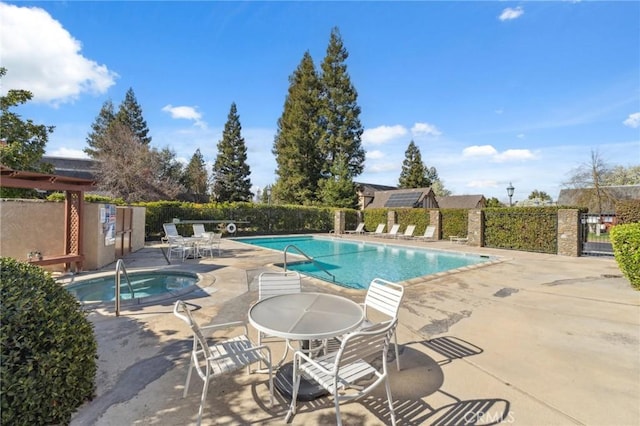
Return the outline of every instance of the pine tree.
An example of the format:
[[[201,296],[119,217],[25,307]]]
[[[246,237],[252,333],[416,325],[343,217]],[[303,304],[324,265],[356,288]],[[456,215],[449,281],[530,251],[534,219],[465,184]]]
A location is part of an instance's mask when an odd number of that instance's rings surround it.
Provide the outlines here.
[[[276,158],[277,165],[276,172],[278,178],[272,188],[272,201],[291,204],[312,204],[317,202],[318,182],[321,176],[322,158],[318,144],[320,138],[321,86],[312,58],[307,50],[296,70],[289,78],[289,87],[283,113],[278,122],[278,127],[272,151]]]
[[[422,160],[421,154],[418,148],[415,144],[412,139],[405,153],[405,159],[403,162],[401,174],[399,180],[399,188],[418,188],[429,187],[432,183],[427,175],[428,171]],[[430,171],[435,173],[435,169]]]
[[[136,97],[132,88],[129,88],[125,96],[124,100],[120,105],[116,118],[119,121],[129,128],[142,144],[149,145],[151,141],[151,137],[148,136],[149,130],[147,126],[146,120],[144,120],[141,107],[137,101]]]
[[[320,196],[325,206],[356,209],[358,203],[358,199],[355,187],[350,175],[345,157],[341,155],[334,162],[332,168],[330,177],[320,181]]]
[[[197,149],[186,167],[184,175],[184,179],[187,192],[193,197],[193,201],[200,203],[208,202],[208,195],[209,179],[204,158],[201,153],[200,149]]]
[[[365,152],[361,145],[361,137],[363,130],[359,117],[361,110],[357,103],[357,92],[351,82],[345,62],[348,57],[348,52],[344,46],[338,28],[332,28],[329,43],[322,66],[321,82],[323,89],[323,131],[320,141],[320,148],[324,157],[324,162],[322,172],[324,177],[332,176],[332,167],[335,160],[341,156],[345,157],[349,176],[353,178],[361,174],[364,168]]]
[[[115,116],[113,104],[111,100],[104,101],[104,103],[99,113],[91,127],[92,130],[87,137],[86,140],[88,147],[83,150],[87,154],[94,159],[98,154],[98,153],[102,148],[99,144],[100,140],[102,140],[102,136],[106,133],[108,128],[115,119]]]
[[[251,191],[250,170],[247,160],[247,149],[244,139],[241,134],[241,126],[235,103],[232,103],[228,117],[224,127],[222,138],[217,144],[218,154],[213,167],[213,196],[217,202],[251,201],[253,195]]]

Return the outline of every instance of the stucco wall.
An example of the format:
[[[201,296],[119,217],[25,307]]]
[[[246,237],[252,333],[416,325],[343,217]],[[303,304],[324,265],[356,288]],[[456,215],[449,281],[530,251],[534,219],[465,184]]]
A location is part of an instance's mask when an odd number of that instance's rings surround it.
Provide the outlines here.
[[[8,199],[0,201],[0,256],[11,257],[21,261],[27,261],[29,251],[38,250],[44,257],[64,254],[64,203],[35,200],[22,200]],[[101,210],[106,204],[87,203],[83,204],[83,232],[82,251],[85,256],[83,270],[94,270],[115,262],[115,245],[105,245],[105,238],[104,227],[101,221]],[[145,240],[145,207],[133,207],[132,236],[132,252],[144,248]],[[49,271],[63,271],[64,264],[44,266]]]

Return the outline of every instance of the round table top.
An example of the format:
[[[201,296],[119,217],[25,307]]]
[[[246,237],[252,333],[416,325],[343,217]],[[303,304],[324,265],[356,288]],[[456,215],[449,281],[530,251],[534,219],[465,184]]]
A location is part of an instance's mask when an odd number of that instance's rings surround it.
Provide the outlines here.
[[[271,335],[293,340],[327,339],[347,333],[355,329],[360,325],[364,318],[363,310],[357,303],[341,296],[322,293],[301,292],[297,293],[274,296],[260,301],[251,307],[248,314],[250,324],[258,330]]]

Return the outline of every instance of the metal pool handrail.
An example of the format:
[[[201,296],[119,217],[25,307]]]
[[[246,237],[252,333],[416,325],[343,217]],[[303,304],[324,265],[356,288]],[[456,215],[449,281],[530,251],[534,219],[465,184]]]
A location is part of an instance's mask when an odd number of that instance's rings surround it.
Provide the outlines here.
[[[295,245],[290,244],[285,247],[284,252],[284,270],[287,271],[287,252],[289,248],[293,248],[300,254],[313,263],[316,267],[332,277],[332,279],[335,283],[335,276],[327,270],[321,265]]]
[[[116,264],[115,279],[115,312],[118,317],[120,313],[120,293],[121,277],[121,273],[124,273],[131,295],[131,299],[135,298],[134,297],[134,291],[131,285],[131,283],[123,261],[122,259],[119,259]]]

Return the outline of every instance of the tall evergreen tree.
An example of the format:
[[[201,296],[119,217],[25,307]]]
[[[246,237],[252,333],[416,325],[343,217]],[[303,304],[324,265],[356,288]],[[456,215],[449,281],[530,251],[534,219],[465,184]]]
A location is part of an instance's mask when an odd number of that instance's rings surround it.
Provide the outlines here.
[[[251,191],[250,170],[247,160],[247,149],[244,139],[241,134],[241,126],[239,116],[237,112],[236,104],[232,102],[227,120],[224,127],[222,138],[217,144],[218,153],[213,168],[213,196],[215,200],[219,202],[230,201],[251,201],[253,195]]]
[[[102,136],[106,133],[108,128],[115,119],[114,107],[111,100],[104,101],[104,103],[99,113],[91,127],[91,133],[88,134],[86,140],[88,147],[83,150],[91,157],[95,158],[103,147],[99,146],[100,141],[103,140]]]
[[[358,197],[356,192],[355,185],[351,178],[346,159],[342,154],[332,164],[331,176],[320,181],[320,196],[324,205],[334,207],[349,208],[353,209],[357,208],[358,202]]]
[[[124,101],[120,104],[119,109],[116,115],[116,119],[122,123],[130,129],[142,144],[149,145],[152,137],[148,136],[149,130],[145,119],[143,118],[142,109],[137,100],[132,88],[129,88],[126,93]]]
[[[320,141],[320,148],[324,157],[323,177],[332,176],[332,167],[335,160],[341,156],[345,158],[350,178],[360,175],[364,169],[365,152],[361,145],[361,137],[363,130],[359,117],[361,110],[357,102],[357,92],[351,81],[345,62],[348,57],[348,53],[344,45],[338,28],[332,28],[330,39],[322,66],[321,82],[323,89],[323,131]]]
[[[184,178],[186,189],[189,195],[191,195],[194,201],[199,203],[208,202],[208,196],[209,178],[204,159],[199,148],[197,149],[185,169]]]
[[[289,87],[283,113],[278,122],[278,127],[272,151],[276,158],[277,165],[276,172],[278,178],[272,188],[271,196],[273,201],[280,203],[297,204],[311,204],[317,202],[318,182],[321,176],[322,158],[318,144],[321,128],[320,124],[321,116],[321,85],[312,58],[307,50],[295,71],[289,78]]]
[[[399,188],[419,188],[431,186],[431,181],[427,175],[428,170],[422,160],[420,151],[412,139],[405,153],[405,158],[403,162],[401,174],[399,180]]]

